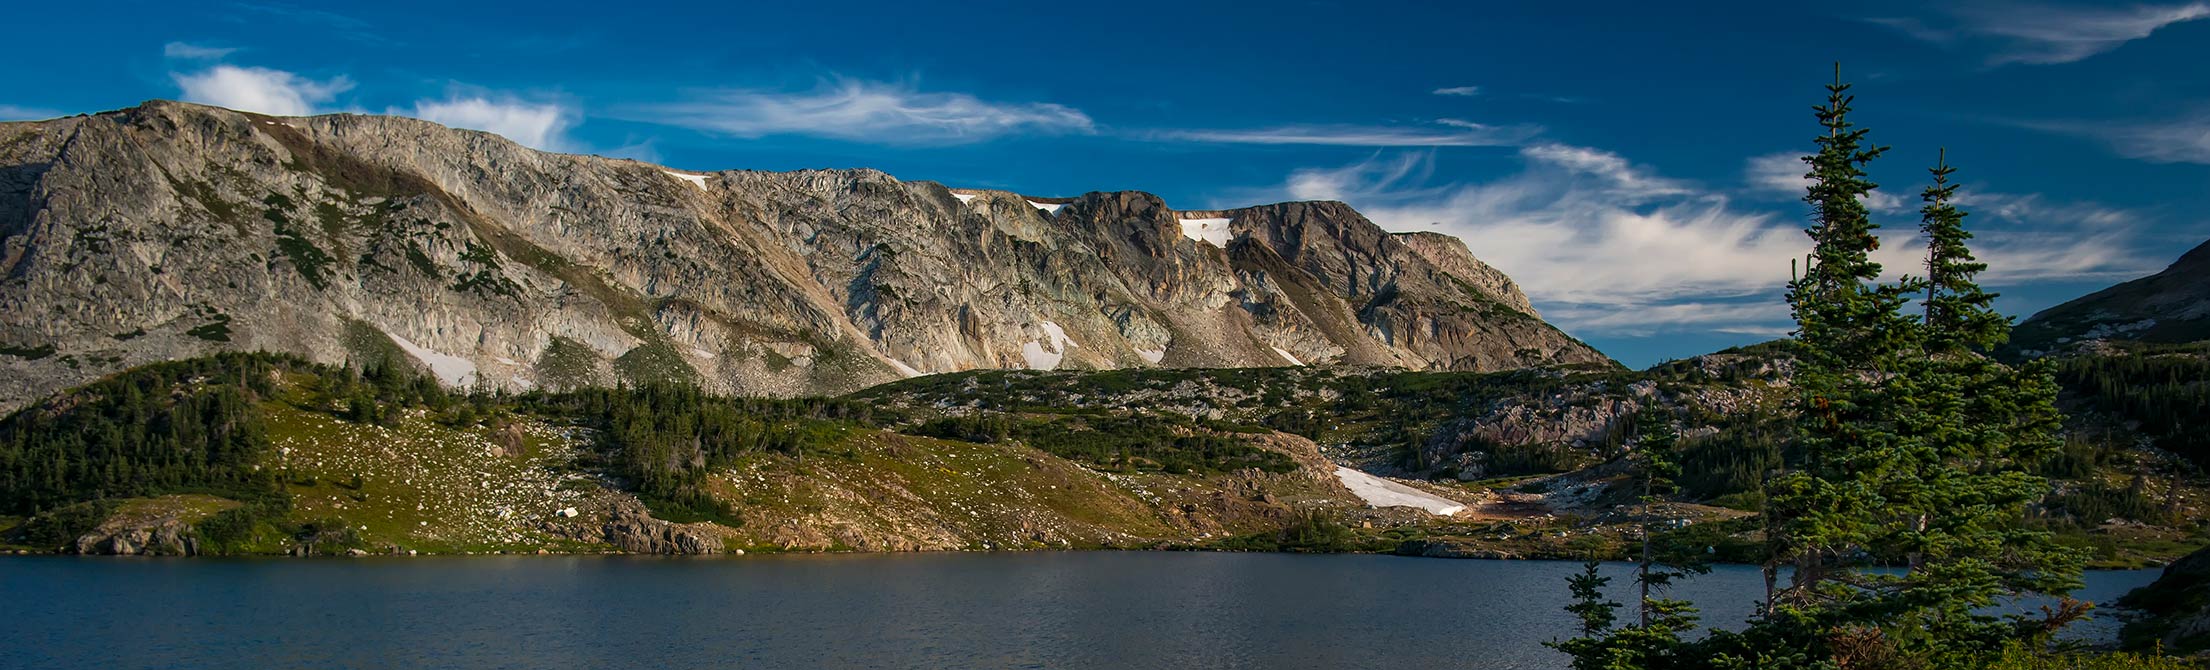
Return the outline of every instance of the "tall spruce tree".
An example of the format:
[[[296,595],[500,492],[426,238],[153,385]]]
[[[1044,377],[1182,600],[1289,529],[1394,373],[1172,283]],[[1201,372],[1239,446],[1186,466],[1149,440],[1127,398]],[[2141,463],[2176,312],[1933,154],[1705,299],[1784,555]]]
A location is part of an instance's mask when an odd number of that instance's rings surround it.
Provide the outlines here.
[[[1922,231],[1929,240],[1921,354],[1908,362],[1897,417],[1906,436],[1908,467],[1898,469],[1883,491],[1888,515],[1879,544],[1901,553],[1908,572],[1875,576],[1868,583],[1886,610],[1900,613],[1888,637],[1898,650],[1948,666],[1965,667],[1995,652],[2015,635],[2051,632],[2062,623],[2050,619],[2002,621],[1974,611],[2024,593],[2059,594],[2077,586],[2081,556],[2056,544],[2049,533],[2024,527],[2024,513],[2050,491],[2047,482],[2033,473],[2034,465],[2062,446],[2056,434],[2062,418],[2055,407],[2056,384],[2044,363],[2007,367],[1985,353],[2007,340],[2011,322],[1991,306],[1995,295],[1980,288],[1975,276],[1987,266],[1974,260],[1963,224],[1966,214],[1951,202],[1957,187],[1944,150],[1931,171],[1933,182],[1922,194]]]
[[[1803,459],[1802,467],[1770,482],[1766,509],[1768,613],[1783,605],[1799,608],[1831,606],[1854,596],[1839,586],[1855,579],[1850,561],[1868,546],[1881,505],[1880,483],[1901,460],[1902,439],[1895,427],[1896,374],[1915,350],[1916,325],[1900,311],[1915,292],[1911,285],[1880,283],[1882,268],[1871,256],[1880,244],[1865,201],[1876,187],[1863,169],[1888,149],[1866,142],[1867,131],[1848,119],[1855,99],[1837,71],[1826,104],[1813,108],[1824,133],[1815,139],[1819,152],[1805,159],[1810,167],[1806,199],[1814,210],[1808,233],[1814,245],[1802,274],[1791,283],[1788,299],[1798,324],[1799,359],[1796,378],[1797,448]],[[1788,587],[1773,588],[1778,569],[1784,563],[1794,567]]]
[[[1991,306],[1998,294],[1985,291],[1976,282],[1976,275],[1988,267],[1976,259],[1966,243],[1974,236],[1963,227],[1967,214],[1952,203],[1958,186],[1948,180],[1956,170],[1946,162],[1946,149],[1939,152],[1936,166],[1930,169],[1933,183],[1922,192],[1921,233],[1927,241],[1924,311],[1922,316],[1928,354],[1949,354],[1969,349],[1985,351],[2008,341],[2009,322]]]

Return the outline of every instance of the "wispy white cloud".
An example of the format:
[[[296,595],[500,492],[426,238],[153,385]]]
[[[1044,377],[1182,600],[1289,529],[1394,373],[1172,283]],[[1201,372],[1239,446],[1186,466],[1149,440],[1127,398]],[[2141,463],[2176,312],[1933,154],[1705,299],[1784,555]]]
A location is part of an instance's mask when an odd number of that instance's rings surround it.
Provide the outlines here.
[[[172,41],[164,45],[163,52],[165,58],[189,60],[219,60],[238,50],[234,48],[206,46],[178,41]]]
[[[1558,144],[1541,144],[1523,148],[1520,153],[1528,159],[1556,166],[1574,173],[1596,177],[1608,186],[1607,192],[1628,201],[1639,201],[1662,196],[1683,195],[1689,193],[1688,187],[1681,182],[1657,176],[1634,166],[1618,154],[1600,149]]]
[[[1753,192],[1775,196],[1786,196],[1791,199],[1799,199],[1805,195],[1807,187],[1811,181],[1807,175],[1809,168],[1802,160],[1803,154],[1795,152],[1781,152],[1747,158],[1744,173],[1744,180]],[[1889,190],[1874,190],[1861,200],[1872,212],[1890,214],[1908,211],[1912,207],[1904,198]]]
[[[388,44],[390,40],[381,35],[370,22],[348,15],[326,10],[275,3],[240,2],[231,6],[244,11],[233,13],[229,18],[236,21],[259,23],[244,14],[251,13],[315,28],[318,34],[333,35],[362,42]]]
[[[566,133],[581,116],[569,107],[553,102],[529,102],[510,95],[455,90],[442,99],[425,99],[416,101],[411,109],[392,108],[388,113],[415,117],[453,127],[485,131],[503,136],[525,146],[550,151],[575,151],[575,146]]]
[[[0,121],[21,121],[50,119],[63,116],[62,112],[53,109],[5,104],[0,104]]]
[[[1612,306],[1572,305],[1544,310],[1545,319],[1573,332],[1598,333],[1614,336],[1641,337],[1670,332],[1702,331],[1776,337],[1788,335],[1793,329],[1789,309],[1784,301],[1767,297],[1755,297],[1746,299],[1727,301],[1696,301],[1651,305],[1639,309],[1625,310]]]
[[[2142,39],[2167,26],[2210,17],[2210,3],[2107,5],[2094,6],[2035,3],[2000,3],[1979,1],[1945,4],[1948,21],[1939,27],[1921,19],[1905,17],[1871,19],[1876,23],[1893,27],[1915,38],[1939,44],[1952,44],[1969,39],[1992,42],[1995,48],[1988,60],[1988,65],[2070,63],[2115,49],[2128,42]]]
[[[1751,157],[1746,161],[1744,179],[1754,189],[1779,193],[1792,193],[1800,197],[1809,181],[1807,164],[1802,161],[1803,154],[1796,152],[1782,152]]]
[[[614,148],[593,152],[603,156],[618,158],[626,158],[651,163],[662,163],[663,159],[653,139],[648,138],[641,140],[632,140]]]
[[[1335,124],[1304,124],[1245,129],[1210,129],[1157,131],[1146,134],[1149,139],[1159,140],[1235,144],[1390,147],[1511,146],[1524,143],[1539,133],[1539,126],[1493,126],[1456,119],[1439,119],[1435,123],[1448,128],[1415,126]]]
[[[1396,230],[1436,230],[1461,237],[1486,260],[1510,274],[1536,299],[1559,303],[1624,308],[1692,297],[1739,296],[1766,290],[1786,280],[1786,260],[1800,254],[1803,235],[1767,213],[1738,211],[1723,197],[1690,194],[1674,182],[1621,167],[1609,152],[1581,147],[1551,146],[1523,151],[1525,170],[1497,181],[1473,184],[1427,185],[1435,155],[1425,152],[1375,158],[1342,167],[1298,170],[1284,186],[1291,197],[1345,200],[1385,227]],[[1662,189],[1622,187],[1653,182],[1668,184]],[[1661,193],[1675,193],[1661,202],[1650,202]]]
[[[1093,121],[1079,110],[1058,104],[993,102],[966,93],[921,91],[914,84],[835,79],[805,91],[728,89],[706,92],[686,101],[637,107],[623,113],[631,119],[744,138],[795,135],[894,145],[932,145],[974,143],[1022,133],[1062,134],[1095,132]]]
[[[2190,116],[2157,121],[2088,123],[2068,122],[2042,122],[2020,124],[2027,127],[2099,139],[2121,155],[2135,159],[2159,163],[2185,163],[2210,164],[2210,113],[2200,113]]]
[[[2132,210],[2110,206],[2095,202],[2057,201],[2041,194],[2010,194],[1961,187],[1953,201],[1979,216],[1999,219],[2008,223],[2042,227],[2060,226],[2081,230],[2111,229],[2140,224],[2140,216]]]
[[[1481,258],[1512,276],[1553,321],[1577,333],[1632,336],[1691,331],[1779,335],[1790,327],[1781,297],[1791,261],[1810,249],[1795,211],[1738,202],[1725,193],[1667,177],[1603,149],[1547,144],[1522,148],[1522,170],[1488,182],[1433,184],[1437,154],[1431,151],[1380,154],[1346,166],[1295,170],[1273,195],[1347,201],[1386,229],[1431,230],[1459,236]],[[2022,283],[2124,275],[2143,266],[2131,249],[2136,228],[2131,214],[2090,204],[2056,203],[2046,197],[1980,194],[1963,199],[1977,204],[1975,251],[1991,265],[1990,282]],[[1915,271],[1924,251],[1910,224],[1884,230],[1886,243],[1877,256],[1893,276]],[[1801,176],[1774,168],[1767,182],[1801,192]]]
[[[192,74],[172,73],[172,77],[181,89],[185,100],[239,110],[282,116],[297,116],[315,113],[321,105],[335,99],[336,95],[352,88],[354,84],[344,76],[318,81],[289,72],[264,68],[217,65],[206,70]]]
[[[1480,87],[1468,85],[1469,86],[1462,86],[1446,87],[1434,89],[1431,93],[1435,95],[1469,97],[1478,95],[1482,92]]]

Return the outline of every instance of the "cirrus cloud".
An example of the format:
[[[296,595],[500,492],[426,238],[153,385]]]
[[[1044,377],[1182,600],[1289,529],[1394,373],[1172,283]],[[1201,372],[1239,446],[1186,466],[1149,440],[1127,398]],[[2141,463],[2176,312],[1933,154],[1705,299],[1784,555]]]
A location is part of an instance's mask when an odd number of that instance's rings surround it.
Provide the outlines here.
[[[888,83],[838,78],[804,91],[734,88],[705,91],[686,101],[637,106],[619,113],[626,118],[742,138],[791,135],[893,145],[943,145],[981,142],[1022,133],[1057,134],[1096,132],[1092,119],[1077,109],[1052,103],[1012,103],[988,101],[967,93],[923,91],[911,83]]]
[[[9,104],[0,104],[0,121],[24,121],[49,119],[59,117],[63,115],[61,111],[45,108],[24,106]]]
[[[1970,39],[1993,43],[1994,48],[1986,63],[1991,66],[2011,64],[2055,64],[2079,61],[2112,50],[2174,24],[2210,18],[2210,3],[2198,2],[2158,5],[2139,4],[2129,5],[2076,6],[2041,3],[1994,3],[1983,1],[1945,4],[1946,22],[1939,26],[1915,17],[1893,17],[1870,19],[1875,23],[1891,27],[1920,40],[1947,45]]]
[[[172,41],[164,45],[163,54],[165,58],[191,60],[219,60],[239,50],[237,48],[219,47],[200,45],[178,41]]]
[[[1325,124],[1296,124],[1244,129],[1194,129],[1155,131],[1144,135],[1147,139],[1226,144],[1352,146],[1365,147],[1447,147],[1514,146],[1528,141],[1541,131],[1537,126],[1493,126],[1456,119],[1437,119],[1436,124],[1447,128],[1394,125]]]
[[[1433,184],[1437,154],[1431,150],[1377,155],[1349,165],[1294,170],[1273,195],[1347,201],[1382,227],[1396,231],[1431,230],[1461,237],[1478,257],[1513,277],[1550,320],[1572,331],[1616,337],[1690,331],[1780,335],[1790,328],[1782,295],[1792,259],[1802,258],[1810,246],[1798,214],[1734,200],[1725,193],[1664,176],[1601,148],[1539,143],[1521,149],[1522,169],[1491,181]],[[1983,277],[1997,285],[2124,276],[2149,268],[2137,251],[2135,214],[2090,203],[2061,203],[2042,196],[1968,192],[1958,199],[1978,213],[1974,251],[1992,267]],[[1891,278],[1916,271],[1925,251],[1913,222],[1889,222],[1877,259]],[[1801,169],[1775,170],[1771,185],[1801,191]]]

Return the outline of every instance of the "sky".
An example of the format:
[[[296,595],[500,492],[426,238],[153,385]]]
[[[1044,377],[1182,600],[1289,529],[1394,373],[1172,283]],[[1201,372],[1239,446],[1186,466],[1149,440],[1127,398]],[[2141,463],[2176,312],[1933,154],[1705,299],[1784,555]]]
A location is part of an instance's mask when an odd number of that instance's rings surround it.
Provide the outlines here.
[[[958,7],[857,0],[833,3],[274,3],[35,3],[9,12],[21,29],[10,37],[13,67],[0,69],[0,121],[126,108],[147,99],[180,99],[280,115],[344,112],[398,114],[497,133],[538,149],[636,158],[690,170],[871,167],[905,179],[1050,196],[1128,189],[1155,192],[1180,209],[1209,209],[1296,199],[1342,199],[1387,229],[1446,231],[1517,280],[1547,319],[1632,367],[1784,336],[1791,325],[1780,295],[1792,259],[1807,252],[1801,162],[1818,130],[1810,113],[1836,72],[1855,85],[1857,122],[1891,150],[1869,168],[1882,187],[1871,199],[1890,273],[1915,272],[1918,195],[1939,152],[1946,151],[2002,309],[2020,317],[2122,280],[2155,272],[2210,235],[2210,63],[2210,2],[2080,3],[1617,3],[976,3]]]

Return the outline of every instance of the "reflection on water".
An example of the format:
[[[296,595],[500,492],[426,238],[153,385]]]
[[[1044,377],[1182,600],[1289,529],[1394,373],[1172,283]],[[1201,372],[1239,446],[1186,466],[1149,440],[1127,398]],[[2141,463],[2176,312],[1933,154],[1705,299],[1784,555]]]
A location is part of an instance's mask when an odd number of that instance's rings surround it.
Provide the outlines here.
[[[1034,668],[1402,668],[1407,667],[1560,668],[1564,659],[1540,643],[1570,633],[1564,578],[1579,568],[1574,563],[1206,553],[1080,552],[1068,553],[811,556],[686,559],[577,557],[296,560],[25,558],[0,560],[0,628],[14,633],[0,649],[0,668],[68,667],[569,668],[659,667]],[[1675,589],[1672,595],[1697,601],[1712,625],[1746,617],[1763,584],[1754,568],[1727,566]],[[2092,573],[2080,597],[2101,602],[2154,579],[2156,571]],[[1611,565],[1617,599],[1625,602],[1628,565]],[[2114,621],[2084,632],[2108,634]]]

